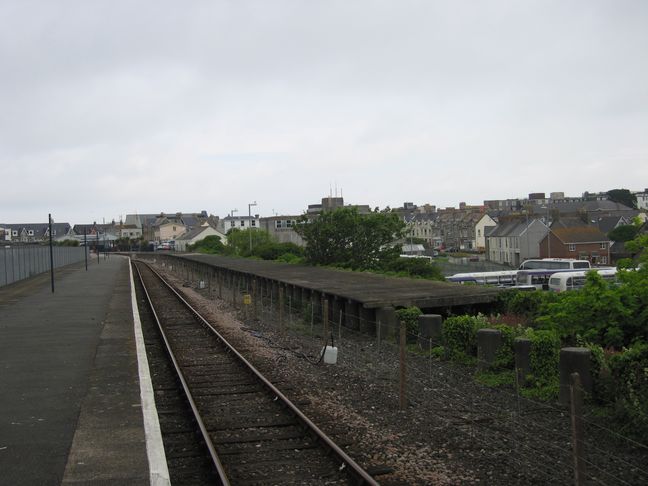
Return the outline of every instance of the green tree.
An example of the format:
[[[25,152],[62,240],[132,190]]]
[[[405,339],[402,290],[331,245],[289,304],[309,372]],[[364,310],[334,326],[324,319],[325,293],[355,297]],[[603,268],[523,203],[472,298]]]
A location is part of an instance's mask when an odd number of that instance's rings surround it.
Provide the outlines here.
[[[615,228],[608,233],[608,238],[613,241],[618,242],[626,242],[634,239],[638,232],[639,228],[633,225],[622,225]]]
[[[244,230],[234,228],[227,233],[227,240],[226,251],[228,254],[247,257],[252,256],[255,248],[272,243],[272,239],[269,233],[265,230],[248,228]],[[253,253],[250,252],[250,237],[252,241]]]
[[[225,252],[225,247],[221,240],[219,236],[215,235],[210,235],[201,240],[198,241],[192,245],[188,245],[187,249],[190,251],[194,251],[202,253],[213,254],[221,254]]]
[[[608,197],[612,201],[623,204],[628,207],[636,209],[637,207],[637,201],[636,196],[626,189],[614,189],[607,192]]]
[[[378,269],[384,260],[393,258],[400,253],[400,246],[392,245],[394,241],[403,237],[405,225],[395,213],[379,213],[359,214],[356,208],[338,208],[332,211],[325,211],[312,221],[303,216],[294,230],[306,241],[305,258],[311,264],[339,266],[356,270]]]

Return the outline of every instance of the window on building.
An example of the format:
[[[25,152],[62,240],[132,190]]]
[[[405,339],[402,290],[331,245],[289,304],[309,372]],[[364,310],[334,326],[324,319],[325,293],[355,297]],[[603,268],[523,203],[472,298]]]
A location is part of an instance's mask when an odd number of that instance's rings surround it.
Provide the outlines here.
[[[34,236],[34,230],[28,230],[28,235],[30,236]]]
[[[600,258],[600,262],[601,264],[605,264],[609,263],[607,261],[607,256],[601,256]]]
[[[240,222],[240,226],[243,227],[245,226],[245,220],[241,220]]]
[[[256,225],[256,220],[251,220],[251,226],[255,227]]]
[[[231,221],[230,224],[231,227],[234,227],[235,225],[235,221]]]
[[[12,236],[18,236],[18,232],[17,230],[13,230],[12,232]]]
[[[568,246],[569,251],[573,252],[576,251],[576,245],[572,243],[571,242]]]
[[[607,249],[607,243],[604,242],[600,244],[600,249]]]

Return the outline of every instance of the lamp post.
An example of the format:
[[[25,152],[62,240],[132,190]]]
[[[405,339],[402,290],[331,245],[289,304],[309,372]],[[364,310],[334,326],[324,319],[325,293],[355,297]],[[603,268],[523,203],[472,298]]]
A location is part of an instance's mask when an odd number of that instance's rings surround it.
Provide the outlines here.
[[[550,245],[551,235],[551,231],[549,217],[549,206],[547,205],[548,206],[543,206],[540,208],[545,209],[546,209],[546,224],[548,228],[547,240],[548,242],[548,249],[547,258],[551,258],[551,249]]]
[[[250,254],[252,251],[252,237],[251,216],[251,207],[253,206],[257,206],[257,202],[255,200],[253,203],[249,203],[248,206],[249,220],[248,220],[250,225],[248,229],[249,235],[249,244]]]
[[[530,257],[530,252],[529,231],[529,208],[527,205],[526,212],[526,236],[525,234],[526,239],[526,243],[527,251],[526,258],[529,259]]]

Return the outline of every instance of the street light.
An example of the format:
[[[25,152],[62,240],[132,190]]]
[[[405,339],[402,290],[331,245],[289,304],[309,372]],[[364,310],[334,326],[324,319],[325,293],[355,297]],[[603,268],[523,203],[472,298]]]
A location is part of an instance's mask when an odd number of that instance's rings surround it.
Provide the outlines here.
[[[548,229],[548,233],[547,237],[548,241],[548,249],[547,258],[551,258],[550,244],[551,236],[551,231],[549,219],[549,206],[543,206],[545,205],[541,206],[541,209],[546,209],[546,222]]]
[[[249,235],[249,244],[250,254],[252,251],[252,237],[251,216],[251,207],[253,206],[257,206],[257,202],[255,200],[253,203],[249,203],[248,206],[249,220],[248,220],[250,225],[248,229]]]

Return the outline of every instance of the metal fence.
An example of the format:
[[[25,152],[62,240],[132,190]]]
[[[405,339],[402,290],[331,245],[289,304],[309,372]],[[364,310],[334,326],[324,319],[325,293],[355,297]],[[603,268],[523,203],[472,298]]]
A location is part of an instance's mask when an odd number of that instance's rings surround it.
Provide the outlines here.
[[[0,248],[0,286],[4,286],[42,273],[50,271],[50,255],[48,246],[11,246]],[[54,268],[58,268],[64,266],[84,260],[86,247],[53,247],[53,256]]]

